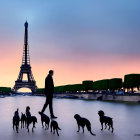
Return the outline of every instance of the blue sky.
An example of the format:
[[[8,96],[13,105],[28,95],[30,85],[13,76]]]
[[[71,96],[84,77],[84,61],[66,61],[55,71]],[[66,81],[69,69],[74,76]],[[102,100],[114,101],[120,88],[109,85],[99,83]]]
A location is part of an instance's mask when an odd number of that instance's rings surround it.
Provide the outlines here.
[[[62,46],[67,47],[68,50],[71,44],[71,50],[77,48],[89,50],[91,52],[92,51],[116,53],[131,53],[132,50],[136,54],[140,51],[138,45],[139,47],[140,17],[139,18],[140,10],[140,2],[135,0],[116,0],[118,1],[106,0],[72,0],[68,1],[68,0],[32,0],[28,1],[26,0],[22,1],[16,0],[10,1],[5,0],[0,2],[0,8],[1,16],[0,14],[1,24],[0,29],[3,33],[2,36],[11,38],[11,34],[8,36],[7,34],[12,33],[15,37],[22,32],[19,32],[24,30],[21,28],[21,24],[27,19],[31,29],[31,33],[37,38],[32,38],[34,39],[38,38],[38,42],[45,42],[47,37],[49,37],[51,43],[54,40]],[[130,42],[132,44],[130,47]]]

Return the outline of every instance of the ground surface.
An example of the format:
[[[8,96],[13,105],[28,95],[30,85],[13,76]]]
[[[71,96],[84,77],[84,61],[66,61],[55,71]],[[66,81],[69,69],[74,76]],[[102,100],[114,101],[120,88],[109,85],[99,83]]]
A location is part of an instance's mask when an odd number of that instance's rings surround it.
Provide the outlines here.
[[[95,101],[71,100],[73,99],[54,99],[54,109],[55,115],[59,117],[57,120],[61,129],[59,137],[51,133],[50,130],[44,130],[41,125],[40,117],[38,113],[41,109],[44,103],[45,99],[44,97],[21,96],[15,96],[17,97],[12,97],[0,98],[0,140],[56,140],[103,140],[128,140],[126,139],[133,140],[139,140],[140,136],[135,136],[135,134],[140,134],[140,104],[131,104],[107,102]],[[20,112],[25,112],[25,108],[28,104],[31,108],[32,115],[37,115],[38,121],[36,128],[34,133],[30,132],[28,134],[26,129],[20,129],[18,135],[12,128],[12,119],[14,111],[19,107]],[[113,135],[109,130],[100,131],[101,127],[99,122],[99,118],[97,112],[101,109],[106,112],[106,115],[113,117],[114,123],[114,130],[115,128]],[[77,125],[75,119],[72,117],[77,113],[84,117],[88,118],[91,122],[92,130],[97,136],[93,136],[85,129],[84,135],[81,130],[80,133],[77,133]],[[49,115],[48,109],[44,112]],[[31,126],[30,129],[31,131]]]

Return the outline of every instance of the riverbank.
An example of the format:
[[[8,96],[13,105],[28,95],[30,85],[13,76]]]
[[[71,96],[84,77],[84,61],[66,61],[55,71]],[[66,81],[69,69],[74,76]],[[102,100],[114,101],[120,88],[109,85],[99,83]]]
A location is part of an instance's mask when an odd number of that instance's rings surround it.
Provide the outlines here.
[[[76,98],[87,100],[97,100],[110,101],[114,101],[129,102],[140,102],[140,95],[138,94],[136,95],[132,94],[120,95],[106,94],[90,93],[71,93],[67,94],[65,93],[57,94],[59,93],[55,94],[54,93],[54,97],[59,98],[72,98],[73,96],[73,99]]]
[[[108,94],[91,93],[76,93],[72,92],[74,93],[54,93],[54,98],[63,98],[74,99],[89,100],[95,100],[110,101],[128,102],[140,102],[140,94],[126,94],[122,95]],[[14,96],[18,95],[23,96],[46,96],[43,94],[37,93],[31,94],[33,93],[19,93],[13,94],[9,93],[11,94],[2,94],[1,93],[0,98],[3,98],[9,96]]]

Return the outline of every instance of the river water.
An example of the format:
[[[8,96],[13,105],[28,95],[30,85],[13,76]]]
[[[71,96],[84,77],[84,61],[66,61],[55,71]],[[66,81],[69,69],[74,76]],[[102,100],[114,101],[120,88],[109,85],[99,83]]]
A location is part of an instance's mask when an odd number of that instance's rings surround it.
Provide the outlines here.
[[[57,140],[112,140],[140,140],[140,104],[132,103],[119,103],[113,102],[95,101],[91,101],[72,99],[54,99],[54,105],[53,103],[55,115],[58,117],[57,121],[59,125],[62,130],[59,132],[60,136],[55,135],[50,132],[50,130],[44,130],[41,125],[40,117],[38,113],[41,109],[45,101],[45,97],[33,96],[17,96],[13,97],[0,98],[0,140]],[[27,133],[27,129],[20,129],[18,135],[12,128],[12,118],[15,110],[19,107],[19,112],[25,112],[25,107],[29,105],[31,109],[31,114],[36,116],[38,120],[34,133]],[[77,125],[76,120],[72,117],[77,113],[84,117],[90,120],[92,126],[92,130],[97,136],[93,136],[85,129],[84,135],[81,130],[80,133],[77,133]],[[113,135],[109,130],[100,131],[101,128],[98,113],[97,115],[98,110],[103,110],[109,116],[113,118],[114,124],[114,131]],[[48,116],[49,114],[48,107],[45,112]],[[30,128],[31,131],[31,125]]]

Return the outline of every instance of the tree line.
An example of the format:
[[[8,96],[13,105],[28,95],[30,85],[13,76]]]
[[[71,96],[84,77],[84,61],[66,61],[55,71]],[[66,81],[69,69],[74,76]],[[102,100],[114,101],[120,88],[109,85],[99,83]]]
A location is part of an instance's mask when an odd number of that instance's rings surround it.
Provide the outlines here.
[[[101,91],[99,90],[106,91],[113,91],[117,90],[118,91],[122,89],[133,92],[135,87],[136,88],[139,90],[140,86],[140,74],[128,74],[124,76],[124,83],[122,79],[123,78],[119,78],[105,79],[96,81],[88,80],[82,81],[82,83],[80,84],[75,84],[67,85],[57,86],[54,88],[55,92],[55,93],[59,93],[76,92],[86,92]],[[44,92],[44,88],[40,88],[42,89],[37,89],[37,93],[42,93]]]

